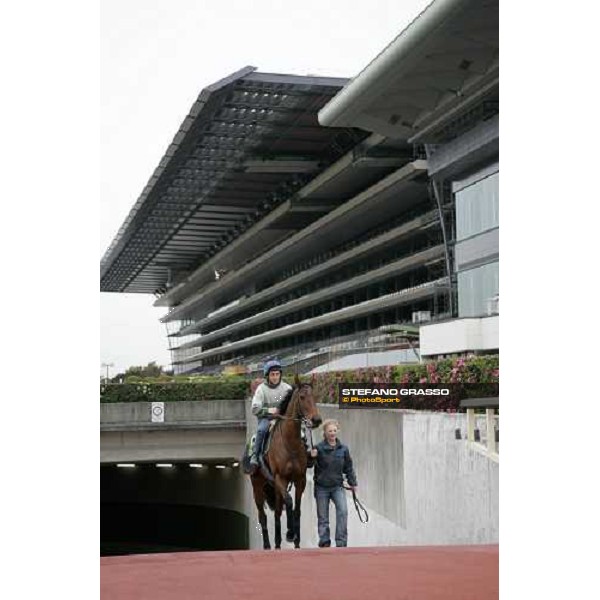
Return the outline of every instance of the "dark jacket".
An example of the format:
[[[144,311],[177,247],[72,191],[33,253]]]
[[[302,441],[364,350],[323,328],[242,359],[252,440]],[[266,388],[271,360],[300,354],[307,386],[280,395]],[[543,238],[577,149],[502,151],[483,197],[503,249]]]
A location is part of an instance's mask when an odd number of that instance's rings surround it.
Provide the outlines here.
[[[343,480],[343,475],[346,475],[349,486],[357,486],[357,481],[348,447],[341,443],[338,439],[334,448],[325,440],[318,444],[316,447],[318,453],[315,462],[315,468],[314,481],[317,486],[331,488],[342,486]]]

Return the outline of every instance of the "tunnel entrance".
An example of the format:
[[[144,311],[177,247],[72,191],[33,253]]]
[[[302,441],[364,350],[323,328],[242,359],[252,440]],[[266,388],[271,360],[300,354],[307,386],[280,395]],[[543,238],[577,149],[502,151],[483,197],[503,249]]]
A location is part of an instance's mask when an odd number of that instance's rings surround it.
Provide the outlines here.
[[[101,503],[101,556],[109,556],[141,553],[244,549],[248,549],[248,519],[245,515],[229,510],[203,506],[126,503]]]
[[[115,465],[102,465],[100,470],[101,486],[101,500],[100,555],[105,556],[163,552],[178,552],[208,550],[232,550],[249,549],[248,518],[243,512],[243,473],[229,465],[204,464],[200,470],[181,463],[168,469],[158,468],[156,464],[138,464],[130,468],[120,468]]]

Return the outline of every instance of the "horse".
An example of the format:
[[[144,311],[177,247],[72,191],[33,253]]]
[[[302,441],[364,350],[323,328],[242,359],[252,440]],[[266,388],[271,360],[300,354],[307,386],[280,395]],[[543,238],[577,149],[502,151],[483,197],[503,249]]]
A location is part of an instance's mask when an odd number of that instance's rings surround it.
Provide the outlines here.
[[[305,446],[301,436],[301,423],[308,427],[318,427],[322,421],[312,394],[313,377],[310,383],[301,383],[297,374],[294,387],[290,392],[291,398],[283,415],[278,415],[278,419],[271,431],[271,440],[265,460],[273,476],[273,482],[270,482],[260,468],[250,475],[263,538],[263,548],[267,550],[271,549],[264,505],[266,501],[275,514],[275,549],[281,549],[281,516],[284,503],[286,507],[287,525],[286,541],[294,543],[295,548],[300,548],[300,503],[306,484],[307,459]],[[293,509],[291,496],[287,492],[288,486],[293,482],[295,490],[295,502]]]

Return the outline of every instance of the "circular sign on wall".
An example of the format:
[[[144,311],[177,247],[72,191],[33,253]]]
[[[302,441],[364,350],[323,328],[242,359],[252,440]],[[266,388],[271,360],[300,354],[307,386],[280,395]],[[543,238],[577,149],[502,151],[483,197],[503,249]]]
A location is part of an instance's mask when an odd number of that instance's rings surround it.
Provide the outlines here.
[[[164,402],[151,402],[151,418],[152,422],[164,422]]]

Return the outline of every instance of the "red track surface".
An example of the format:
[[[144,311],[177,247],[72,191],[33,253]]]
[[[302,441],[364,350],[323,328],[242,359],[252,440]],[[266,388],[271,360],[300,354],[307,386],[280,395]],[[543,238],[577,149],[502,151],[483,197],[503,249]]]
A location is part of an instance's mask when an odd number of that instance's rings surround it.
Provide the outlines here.
[[[101,600],[245,600],[256,599],[265,600],[295,598],[310,600],[489,600],[498,598],[498,545],[492,546],[456,546],[305,549],[276,551],[230,551],[142,555],[101,558]]]

